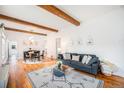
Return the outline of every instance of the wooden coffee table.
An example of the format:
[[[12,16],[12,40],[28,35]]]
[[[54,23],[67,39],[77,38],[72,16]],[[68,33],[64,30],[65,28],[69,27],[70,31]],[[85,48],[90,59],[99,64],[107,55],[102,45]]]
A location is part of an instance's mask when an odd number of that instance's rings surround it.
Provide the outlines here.
[[[62,68],[62,70],[65,71],[70,67],[68,65],[64,65],[63,63]]]
[[[65,75],[70,74],[72,70],[73,70],[75,69],[67,65],[64,65],[63,63],[62,68],[62,69],[65,74]]]

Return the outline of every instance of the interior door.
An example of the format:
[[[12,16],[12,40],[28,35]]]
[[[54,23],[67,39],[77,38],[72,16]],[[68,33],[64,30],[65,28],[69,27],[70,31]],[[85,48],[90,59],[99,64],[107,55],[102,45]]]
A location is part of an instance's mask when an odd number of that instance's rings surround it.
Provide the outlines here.
[[[61,38],[56,38],[56,54],[58,58],[58,54],[62,53],[61,52]]]

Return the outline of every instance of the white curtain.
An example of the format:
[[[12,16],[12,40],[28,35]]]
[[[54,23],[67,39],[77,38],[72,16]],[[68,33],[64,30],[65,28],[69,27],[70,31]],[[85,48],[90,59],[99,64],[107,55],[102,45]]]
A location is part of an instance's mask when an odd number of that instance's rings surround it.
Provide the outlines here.
[[[8,55],[8,44],[6,34],[4,28],[4,24],[0,24],[0,56],[1,64],[3,64],[7,61]]]

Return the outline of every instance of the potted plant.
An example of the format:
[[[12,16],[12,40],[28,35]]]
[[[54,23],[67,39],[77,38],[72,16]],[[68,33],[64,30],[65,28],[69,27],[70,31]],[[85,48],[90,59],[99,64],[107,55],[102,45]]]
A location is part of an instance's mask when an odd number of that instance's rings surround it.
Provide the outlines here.
[[[57,68],[61,70],[62,70],[62,61],[58,60],[57,63]]]

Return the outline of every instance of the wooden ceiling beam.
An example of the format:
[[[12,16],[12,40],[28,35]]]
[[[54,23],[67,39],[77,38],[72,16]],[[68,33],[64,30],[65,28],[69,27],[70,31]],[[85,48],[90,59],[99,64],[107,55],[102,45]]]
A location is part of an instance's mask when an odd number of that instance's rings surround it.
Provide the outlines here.
[[[53,29],[53,28],[41,25],[30,22],[19,19],[12,17],[6,15],[0,14],[0,19],[4,19],[10,21],[11,21],[25,25],[28,25],[33,26],[38,28],[43,29],[54,32],[58,32],[58,30],[57,29]]]
[[[20,29],[13,28],[9,27],[5,27],[5,31],[6,30],[14,32],[18,32],[30,34],[37,35],[47,36],[47,34],[46,34],[35,32],[28,31]]]
[[[72,17],[68,14],[61,10],[55,6],[51,5],[36,5],[41,8],[42,8],[55,15],[73,24],[77,26],[81,25],[80,24],[80,22]]]

